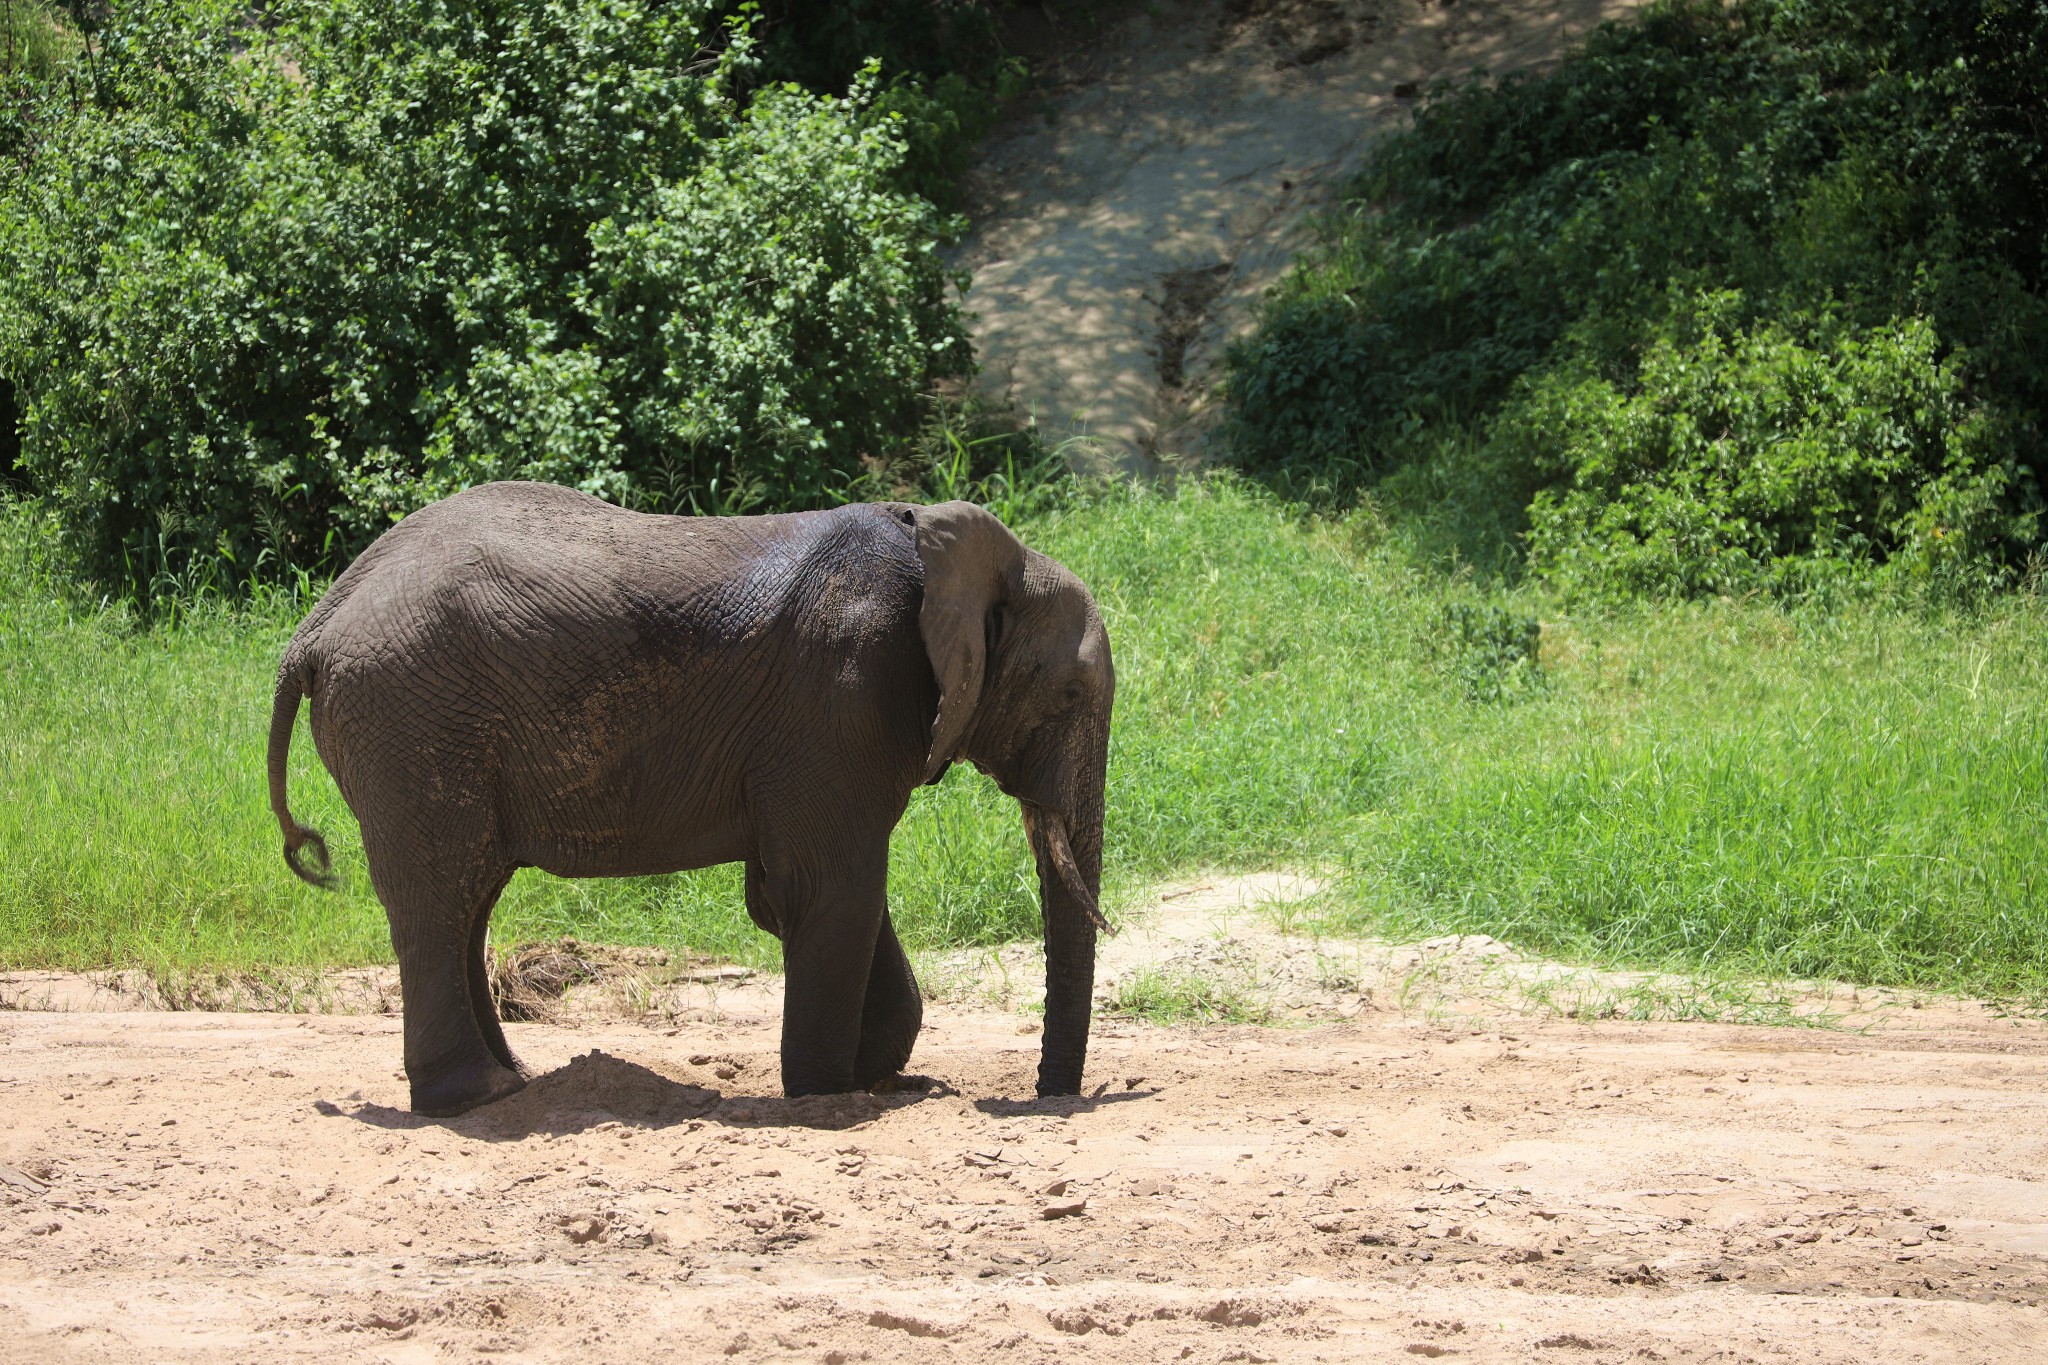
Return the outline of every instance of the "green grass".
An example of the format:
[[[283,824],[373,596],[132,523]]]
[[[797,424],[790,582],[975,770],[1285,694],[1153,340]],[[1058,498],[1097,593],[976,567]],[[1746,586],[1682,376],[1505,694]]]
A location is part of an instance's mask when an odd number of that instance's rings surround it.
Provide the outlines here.
[[[2048,604],[2016,594],[1966,617],[1866,602],[1801,613],[1762,603],[1717,601],[1563,617],[1527,589],[1483,594],[1459,574],[1422,569],[1370,513],[1316,523],[1239,484],[1214,480],[1173,494],[1119,490],[1034,515],[1021,531],[1094,585],[1110,625],[1119,676],[1106,871],[1113,903],[1158,878],[1199,868],[1311,867],[1336,873],[1324,928],[1408,934],[1479,931],[1585,963],[1816,977],[2038,997],[2048,990],[2048,883],[2038,854],[2048,820]],[[304,889],[284,870],[264,795],[262,753],[272,670],[298,605],[280,596],[240,614],[201,611],[145,632],[118,611],[86,611],[51,590],[36,561],[39,536],[18,510],[0,538],[0,964],[297,966],[382,960],[389,952],[347,814],[302,731],[293,753],[294,806],[329,833],[347,880],[340,896]],[[961,770],[919,795],[896,837],[890,896],[912,948],[991,943],[1036,934],[1036,903],[1015,811],[978,775]],[[565,934],[772,962],[775,945],[746,922],[734,868],[664,878],[575,884],[525,872],[502,902],[494,932],[501,941]],[[1537,667],[1497,647],[1528,616],[1543,617]]]
[[[1257,1001],[1229,985],[1194,972],[1157,970],[1144,967],[1117,984],[1106,1012],[1162,1025],[1191,1024],[1258,1024],[1270,1021],[1271,1011]]]

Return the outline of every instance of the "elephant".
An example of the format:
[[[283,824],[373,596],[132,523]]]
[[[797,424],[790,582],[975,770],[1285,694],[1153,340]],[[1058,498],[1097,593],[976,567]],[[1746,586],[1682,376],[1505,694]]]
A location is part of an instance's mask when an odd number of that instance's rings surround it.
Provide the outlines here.
[[[503,481],[471,488],[407,515],[354,560],[300,624],[280,660],[268,746],[268,789],[290,869],[316,886],[336,883],[325,840],[289,810],[286,763],[302,696],[317,752],[358,821],[372,885],[385,910],[402,983],[404,1065],[416,1114],[449,1117],[516,1093],[528,1080],[499,1025],[485,958],[489,915],[516,868],[532,866],[563,877],[633,877],[742,861],[747,914],[783,944],[786,995],[780,1049],[781,1083],[789,1096],[874,1088],[906,1066],[923,1019],[922,996],[887,909],[889,839],[916,786],[937,783],[956,759],[972,763],[1018,803],[1039,879],[1047,986],[1037,1093],[1078,1094],[1087,1049],[1098,929],[1105,780],[1115,672],[1096,601],[1078,578],[975,505],[874,503],[766,516],[692,517],[638,513],[556,485]]]

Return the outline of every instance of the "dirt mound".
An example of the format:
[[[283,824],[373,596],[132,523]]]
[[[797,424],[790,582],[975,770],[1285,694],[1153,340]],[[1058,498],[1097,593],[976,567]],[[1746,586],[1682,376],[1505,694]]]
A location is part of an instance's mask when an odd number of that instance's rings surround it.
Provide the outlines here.
[[[719,1091],[666,1075],[649,1067],[598,1050],[572,1058],[567,1065],[538,1076],[520,1093],[451,1125],[461,1131],[485,1138],[515,1138],[533,1133],[559,1134],[585,1131],[606,1124],[626,1124],[645,1129],[664,1129],[703,1115],[719,1103]]]

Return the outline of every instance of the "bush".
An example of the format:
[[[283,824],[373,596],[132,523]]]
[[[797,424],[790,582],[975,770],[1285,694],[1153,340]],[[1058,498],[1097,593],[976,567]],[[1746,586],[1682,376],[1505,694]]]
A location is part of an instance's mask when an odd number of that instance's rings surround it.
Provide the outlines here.
[[[1848,332],[1826,349],[1807,346],[1772,322],[1746,330],[1729,325],[1740,299],[1722,294],[1703,300],[1694,341],[1653,345],[1628,390],[1597,376],[1547,372],[1501,415],[1497,439],[1521,446],[1529,462],[1565,477],[1561,486],[1538,493],[1531,509],[1530,564],[1569,589],[1681,596],[1753,590],[1794,591],[1823,578],[1882,568],[1920,579],[1954,579],[2033,538],[2034,517],[2005,510],[2017,473],[1998,425],[1965,401],[1959,363],[1942,361],[1932,325],[1912,319],[1880,332]]]
[[[764,0],[744,9],[754,14],[760,55],[754,78],[794,82],[812,91],[848,94],[870,62],[879,61],[888,81],[872,103],[872,114],[897,119],[905,151],[895,179],[902,188],[943,206],[952,206],[972,148],[994,125],[1002,104],[1022,91],[1024,64],[1002,54],[993,4],[978,0],[842,0],[827,7],[788,0]]]
[[[1704,591],[1805,581],[1786,561],[1813,558],[1822,571],[1996,574],[2038,542],[2039,475],[2048,459],[2048,148],[2030,111],[2048,106],[2048,4],[1750,0],[1659,5],[1631,24],[1605,26],[1550,74],[1437,88],[1406,133],[1388,139],[1230,363],[1231,444],[1245,467],[1292,493],[1340,503],[1408,466],[1452,454],[1485,469],[1514,515],[1482,519],[1487,535],[1531,529],[1537,566],[1585,586],[1612,568],[1608,590]],[[1704,420],[1754,381],[1776,395],[1741,408],[1744,432],[1716,445],[1714,477],[1674,433],[1674,402]],[[1847,456],[1870,422],[1908,425],[1892,445]],[[1850,468],[1789,470],[1793,446]],[[1718,297],[1711,341],[1695,337],[1701,296]],[[1662,472],[1602,471],[1622,450]],[[1564,446],[1581,438],[1603,446],[1580,457]]]
[[[116,589],[138,591],[217,559],[248,572],[334,567],[414,505],[490,477],[540,477],[648,506],[815,505],[837,497],[868,455],[913,426],[926,385],[970,360],[937,245],[953,224],[899,184],[906,120],[876,109],[873,70],[844,99],[778,84],[734,97],[759,72],[746,37],[719,45],[711,5],[641,0],[344,0],[283,6],[266,29],[225,0],[118,5],[100,36],[89,99],[63,117],[0,207],[0,370],[18,389],[25,468],[59,512],[81,571]]]

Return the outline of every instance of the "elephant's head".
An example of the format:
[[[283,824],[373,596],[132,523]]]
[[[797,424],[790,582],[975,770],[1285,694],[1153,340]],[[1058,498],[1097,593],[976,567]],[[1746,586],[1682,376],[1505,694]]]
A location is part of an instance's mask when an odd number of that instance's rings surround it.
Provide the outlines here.
[[[925,576],[920,628],[940,693],[926,775],[934,781],[951,761],[964,757],[1019,801],[1039,875],[1047,961],[1047,995],[1038,1094],[1077,1094],[1087,1045],[1097,929],[1107,927],[1098,907],[1103,832],[1105,775],[1114,678],[1108,638],[1092,596],[1076,577],[1051,559],[1028,549],[992,514],[967,502],[915,509],[918,547]]]

